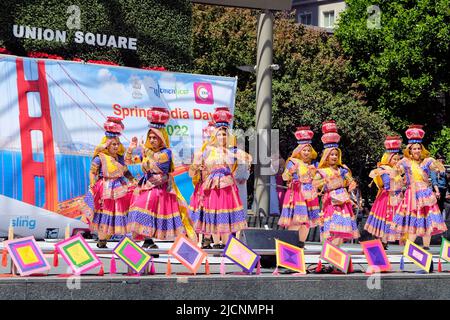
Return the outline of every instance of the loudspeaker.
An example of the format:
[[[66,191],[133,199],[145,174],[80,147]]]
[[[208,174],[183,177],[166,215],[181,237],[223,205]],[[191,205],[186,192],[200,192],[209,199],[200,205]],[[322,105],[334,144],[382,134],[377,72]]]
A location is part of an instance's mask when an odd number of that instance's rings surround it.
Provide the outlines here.
[[[277,239],[286,242],[295,246],[299,245],[298,231],[280,230],[251,229],[250,229],[247,229],[240,232],[240,240],[252,249],[256,250],[259,249],[275,249],[275,239]],[[271,256],[263,255],[261,258],[261,267],[266,268],[276,268],[276,255]]]

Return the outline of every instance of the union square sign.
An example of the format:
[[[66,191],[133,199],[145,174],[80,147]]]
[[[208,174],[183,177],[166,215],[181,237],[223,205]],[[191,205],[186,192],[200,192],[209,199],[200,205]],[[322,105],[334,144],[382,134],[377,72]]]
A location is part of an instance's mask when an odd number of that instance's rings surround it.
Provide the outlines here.
[[[32,26],[17,25],[13,25],[12,32],[15,38],[21,38],[37,40],[42,40],[52,42],[68,43],[68,42],[72,41],[78,44],[85,44],[93,46],[116,48],[122,49],[137,50],[137,39],[129,37],[101,34],[88,32],[84,32],[79,30],[75,32],[73,39],[68,39],[68,32],[65,30],[57,30]]]

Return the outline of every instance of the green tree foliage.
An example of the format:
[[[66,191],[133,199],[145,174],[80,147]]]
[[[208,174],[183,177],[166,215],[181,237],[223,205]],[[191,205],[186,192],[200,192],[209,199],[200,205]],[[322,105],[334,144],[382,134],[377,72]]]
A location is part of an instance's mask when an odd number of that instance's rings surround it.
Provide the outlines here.
[[[105,60],[132,67],[151,66],[163,66],[172,71],[188,71],[191,63],[191,19],[192,7],[189,0],[114,0],[110,1],[102,0],[47,0],[25,1],[5,0],[0,7],[0,47],[5,47],[14,54],[23,55],[30,51],[36,51],[59,55],[65,59],[80,58],[84,60]],[[69,30],[66,23],[70,15],[67,10],[70,5],[78,5],[81,11],[81,31],[109,35],[137,38],[137,51],[107,47],[92,46],[87,44],[78,44],[73,41],[76,30]],[[26,39],[18,39],[14,37],[12,32],[14,24],[68,31],[67,38],[71,40],[65,43]]]
[[[335,38],[321,31],[306,29],[300,25],[296,24],[292,16],[278,13],[275,20],[274,35],[274,63],[280,64],[280,70],[273,73],[273,122],[272,127],[280,130],[280,152],[285,159],[296,145],[294,133],[296,127],[302,125],[310,125],[316,134],[313,143],[318,152],[322,149],[321,136],[321,123],[326,120],[333,119],[337,121],[342,137],[341,143],[345,162],[361,180],[361,186],[365,188],[368,182],[367,173],[379,160],[383,150],[384,135],[390,132],[383,118],[364,104],[363,95],[352,81],[347,72],[349,61],[344,56],[341,48]],[[244,129],[255,126],[255,75],[239,71],[235,66],[244,65],[254,65],[256,61],[256,35],[258,12],[249,10],[202,6],[194,6],[193,15],[193,64],[196,72],[239,77],[235,126]]]
[[[450,127],[446,126],[444,126],[440,132],[437,135],[435,139],[431,144],[429,148],[432,155],[434,156],[438,153],[442,154],[446,159],[446,164],[450,164]]]
[[[341,44],[346,55],[351,58],[350,71],[355,80],[363,86],[369,105],[381,112],[395,129],[403,131],[409,123],[420,123],[426,126],[428,140],[441,129],[442,125],[449,122],[449,115],[438,96],[447,95],[447,106],[449,102],[450,76],[450,4],[449,0],[380,0],[375,3],[379,8],[379,13],[367,9],[375,2],[368,0],[348,0],[346,9],[340,17],[338,27],[335,33]],[[380,17],[377,24],[376,16]]]

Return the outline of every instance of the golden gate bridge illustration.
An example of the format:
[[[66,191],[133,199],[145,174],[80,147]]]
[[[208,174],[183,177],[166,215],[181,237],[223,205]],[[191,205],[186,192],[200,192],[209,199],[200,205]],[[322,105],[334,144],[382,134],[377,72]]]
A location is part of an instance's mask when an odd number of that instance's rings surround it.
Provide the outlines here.
[[[31,59],[12,56],[15,62],[17,93],[17,102],[19,111],[20,145],[9,150],[0,144],[0,157],[2,182],[0,186],[0,196],[2,201],[22,201],[33,206],[57,213],[65,217],[77,219],[81,219],[80,205],[88,186],[88,171],[94,146],[87,145],[75,146],[68,134],[62,117],[58,108],[51,108],[52,102],[49,87],[53,87],[80,111],[80,116],[84,116],[98,128],[99,132],[104,130],[101,124],[107,117],[101,109],[87,94],[59,61],[52,61],[52,66],[59,66],[58,74],[64,78],[58,81],[46,69],[46,60]],[[26,79],[26,64],[35,64],[37,72],[37,78],[33,80]],[[186,166],[179,166],[174,174],[178,179],[187,179]],[[141,175],[139,165],[130,166],[130,171],[137,177]],[[67,81],[76,93],[70,92],[64,88],[61,81]],[[86,105],[77,101],[83,96],[90,105],[87,110]],[[39,99],[30,100],[29,92],[37,95]],[[40,109],[40,114],[33,115],[32,104],[35,109]],[[41,137],[41,146],[37,147],[36,137]],[[55,149],[63,152],[56,153]],[[129,141],[125,135],[124,140]]]

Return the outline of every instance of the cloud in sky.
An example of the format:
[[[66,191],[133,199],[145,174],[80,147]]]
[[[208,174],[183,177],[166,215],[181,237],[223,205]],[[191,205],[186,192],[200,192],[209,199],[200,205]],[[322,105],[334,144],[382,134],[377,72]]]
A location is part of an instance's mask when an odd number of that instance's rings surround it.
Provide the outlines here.
[[[131,104],[134,102],[132,98],[132,88],[130,82],[124,83],[120,83],[117,78],[111,72],[111,71],[105,68],[101,68],[97,73],[96,78],[99,83],[99,85],[92,88],[90,95],[96,95],[95,92],[99,93],[98,100],[109,104],[126,101],[126,102]]]
[[[104,68],[103,68],[99,70],[97,74],[97,80],[100,82],[106,82],[113,81],[117,81],[117,79],[108,69]]]

